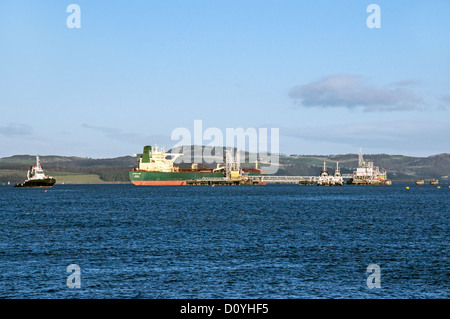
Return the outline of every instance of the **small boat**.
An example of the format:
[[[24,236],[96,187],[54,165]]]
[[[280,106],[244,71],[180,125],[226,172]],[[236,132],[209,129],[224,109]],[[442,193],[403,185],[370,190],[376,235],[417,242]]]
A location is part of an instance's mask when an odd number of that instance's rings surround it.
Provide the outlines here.
[[[344,185],[344,181],[340,170],[338,164],[338,162],[336,162],[336,168],[333,175],[331,179],[332,185],[337,186],[342,186]]]
[[[340,170],[337,162],[333,175],[329,174],[327,169],[326,168],[326,162],[324,162],[324,166],[320,174],[319,179],[317,183],[318,186],[342,186],[344,185],[344,181]]]
[[[41,166],[39,156],[36,156],[36,163],[34,166],[30,166],[30,167],[27,173],[27,179],[23,182],[15,185],[14,187],[51,187],[55,184],[56,180],[50,176],[46,176]]]
[[[320,173],[318,182],[317,183],[318,186],[330,186],[331,184],[331,179],[329,175],[328,171],[326,168],[326,164],[324,160],[324,166]]]
[[[438,185],[439,183],[439,181],[437,180],[434,180],[430,181],[430,184],[433,185]]]
[[[414,183],[417,185],[424,185],[424,180],[419,180]]]

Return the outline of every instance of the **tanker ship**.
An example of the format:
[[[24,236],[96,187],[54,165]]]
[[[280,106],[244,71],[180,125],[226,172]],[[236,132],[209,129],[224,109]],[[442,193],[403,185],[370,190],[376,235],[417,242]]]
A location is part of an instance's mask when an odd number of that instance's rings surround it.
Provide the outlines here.
[[[239,160],[230,161],[230,157],[227,152],[227,161],[224,165],[218,164],[216,168],[201,167],[199,168],[197,163],[193,163],[190,168],[181,168],[174,165],[175,160],[184,154],[176,154],[166,153],[163,148],[161,151],[157,146],[153,148],[148,145],[143,147],[143,154],[135,154],[138,158],[138,167],[129,172],[130,181],[135,185],[187,185],[191,184],[200,185],[213,185],[217,184],[232,185],[249,185],[264,184],[261,170],[256,167],[250,169],[240,168]]]

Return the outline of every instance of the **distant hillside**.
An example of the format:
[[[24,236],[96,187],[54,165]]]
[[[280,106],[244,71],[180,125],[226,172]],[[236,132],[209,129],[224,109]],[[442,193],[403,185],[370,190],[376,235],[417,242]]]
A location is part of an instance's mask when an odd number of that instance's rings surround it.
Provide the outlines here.
[[[130,156],[126,156],[114,158],[97,159],[76,157],[52,156],[41,156],[41,163],[46,173],[56,178],[58,183],[96,183],[129,182],[128,171],[137,165],[137,158]],[[415,157],[399,155],[375,154],[367,154],[363,156],[366,161],[373,161],[375,165],[387,170],[389,178],[395,181],[413,181],[419,179],[438,179],[443,182],[449,181],[450,171],[450,154],[445,153],[426,157]],[[329,169],[333,169],[339,160],[339,166],[344,174],[352,173],[358,165],[358,154],[329,155],[328,156],[312,155],[281,155],[279,169],[276,175],[305,176],[314,176],[319,174],[324,161]],[[25,180],[27,170],[35,161],[35,156],[29,155],[16,155],[11,157],[0,158],[0,183],[16,183]],[[213,153],[207,162],[215,161],[215,163],[202,163],[206,166],[215,167],[217,163],[224,163],[224,157]],[[247,152],[241,160],[245,162],[243,167],[253,167],[253,163],[248,163],[249,154]],[[193,154],[194,145],[186,152],[188,156]],[[189,167],[189,163],[178,163],[182,167]],[[264,169],[264,163],[260,163],[260,167]],[[201,147],[202,153],[206,147]]]
[[[75,157],[53,156],[40,156],[41,164],[46,174],[54,177],[58,183],[66,182],[67,183],[93,183],[116,182],[129,182],[128,171],[136,165],[136,158],[129,156],[114,158],[98,159]],[[0,158],[0,183],[6,183],[8,182],[15,183],[25,180],[28,167],[35,163],[37,157],[29,155],[15,155],[15,156],[4,158]]]

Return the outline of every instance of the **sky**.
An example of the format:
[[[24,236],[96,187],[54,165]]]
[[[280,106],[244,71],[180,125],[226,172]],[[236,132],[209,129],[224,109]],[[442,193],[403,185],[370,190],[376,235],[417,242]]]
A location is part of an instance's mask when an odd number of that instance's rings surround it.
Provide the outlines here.
[[[180,141],[172,138],[172,133],[183,127],[194,134],[194,121],[201,121],[203,130],[216,128],[224,132],[229,128],[279,129],[278,148],[284,154],[315,154],[319,155],[357,153],[360,147],[366,155],[379,153],[424,156],[450,152],[450,0],[423,1],[417,0],[380,1],[326,0],[311,1],[195,0],[40,1],[2,0],[0,4],[0,157],[22,154],[57,155],[99,158],[123,156],[141,152],[144,145],[161,145],[169,149]],[[371,3],[380,7],[379,28],[369,28],[366,20],[374,21],[367,9]],[[78,4],[80,28],[69,28],[67,21],[74,12],[66,9],[71,4]]]

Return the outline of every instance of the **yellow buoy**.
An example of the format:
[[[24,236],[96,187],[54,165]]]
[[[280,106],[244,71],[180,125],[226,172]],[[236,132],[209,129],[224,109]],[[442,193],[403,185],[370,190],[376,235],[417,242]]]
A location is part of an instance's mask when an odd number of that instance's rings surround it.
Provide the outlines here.
[[[408,185],[406,188],[407,189],[409,189]]]
[[[438,190],[440,187],[441,186],[437,186]]]

